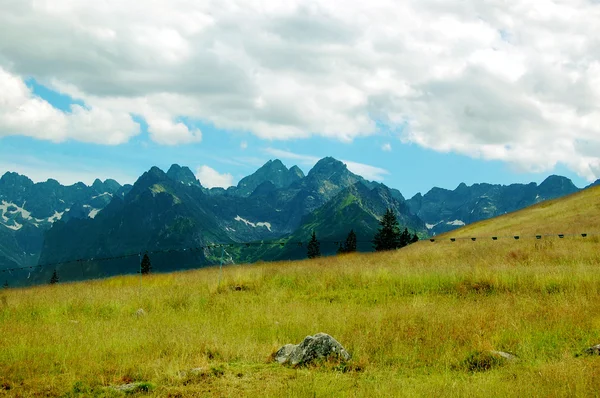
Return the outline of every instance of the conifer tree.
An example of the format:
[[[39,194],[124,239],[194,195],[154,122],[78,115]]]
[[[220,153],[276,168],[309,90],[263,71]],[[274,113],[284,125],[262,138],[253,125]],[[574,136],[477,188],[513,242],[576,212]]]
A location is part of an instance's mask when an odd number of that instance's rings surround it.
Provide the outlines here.
[[[4,289],[8,289],[9,287],[8,281],[6,280],[3,286]]]
[[[400,235],[400,248],[404,247],[410,244],[411,242],[411,236],[406,227],[403,232]]]
[[[55,284],[59,282],[59,278],[56,269],[55,269],[50,279],[49,284]]]
[[[152,270],[151,262],[147,253],[145,253],[142,259],[141,266],[141,273],[145,275],[145,274],[149,274]]]
[[[414,233],[410,241],[410,244],[415,243],[419,241],[419,238],[417,234],[415,233]]]
[[[316,237],[316,233],[313,231],[311,239],[308,244],[307,251],[307,256],[310,260],[311,259],[322,256],[321,255],[320,250],[320,244]]]
[[[393,250],[400,247],[400,238],[401,234],[396,216],[393,209],[387,209],[380,222],[380,227],[373,240],[374,248],[377,251]]]
[[[344,243],[340,244],[340,248],[338,249],[338,253],[347,253],[356,252],[357,248],[357,238],[355,233],[352,229],[349,233]]]

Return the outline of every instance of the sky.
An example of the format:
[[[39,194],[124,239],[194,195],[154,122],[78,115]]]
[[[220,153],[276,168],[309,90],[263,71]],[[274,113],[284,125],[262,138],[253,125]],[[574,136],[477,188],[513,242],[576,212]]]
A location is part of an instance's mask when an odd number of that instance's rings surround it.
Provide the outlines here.
[[[541,182],[550,174],[565,175],[581,188],[600,177],[600,2],[596,0],[377,0],[365,1],[172,0],[87,2],[76,0],[0,0],[0,174],[13,170],[40,182],[52,177],[64,184],[113,178],[122,183],[132,183],[154,164],[165,170],[173,163],[190,167],[205,187],[234,185],[270,159],[280,159],[289,167],[296,164],[307,173],[317,160],[329,155],[345,162],[351,171],[398,189],[408,197],[436,186],[453,189],[460,183],[492,183]]]

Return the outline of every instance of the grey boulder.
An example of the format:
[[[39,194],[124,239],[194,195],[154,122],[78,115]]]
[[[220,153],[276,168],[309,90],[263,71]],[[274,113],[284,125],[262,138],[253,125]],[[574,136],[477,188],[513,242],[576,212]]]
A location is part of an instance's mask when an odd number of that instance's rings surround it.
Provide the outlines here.
[[[588,355],[600,355],[600,344],[588,348],[584,350],[584,353]]]
[[[280,348],[274,355],[274,359],[281,364],[288,364],[293,366],[302,365],[307,365],[319,360],[334,360],[347,361],[351,359],[350,355],[342,345],[335,339],[331,336],[325,333],[319,333],[312,336],[307,336],[299,345],[288,344]]]

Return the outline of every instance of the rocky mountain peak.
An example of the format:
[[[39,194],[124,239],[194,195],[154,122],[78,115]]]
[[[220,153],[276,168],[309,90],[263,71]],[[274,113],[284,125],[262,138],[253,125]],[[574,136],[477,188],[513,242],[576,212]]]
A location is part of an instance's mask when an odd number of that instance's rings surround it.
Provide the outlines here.
[[[253,174],[242,179],[237,186],[237,194],[241,196],[248,196],[263,183],[270,182],[277,188],[286,188],[294,182],[301,178],[298,174],[296,170],[289,169],[278,159],[270,160],[261,167]]]
[[[101,194],[106,192],[111,194],[115,194],[120,190],[122,186],[116,181],[112,179],[106,179],[103,183],[99,178],[96,178],[91,186],[97,193]]]
[[[21,175],[15,172],[7,172],[0,178],[0,182],[3,184],[18,184],[31,186],[34,182],[27,177],[23,175]]]
[[[294,165],[289,169],[289,173],[291,176],[295,176],[299,178],[298,179],[304,178],[305,176],[305,175],[301,169],[298,166]]]
[[[570,179],[562,176],[552,175],[544,180],[539,186],[538,189],[540,196],[547,198],[551,197],[555,197],[572,193],[577,192],[579,189],[574,185]]]
[[[347,166],[342,162],[332,157],[325,157],[317,162],[314,166],[309,173],[309,175],[314,174],[333,172],[340,171],[347,171]]]
[[[133,191],[143,190],[148,188],[155,184],[160,183],[166,181],[172,181],[159,167],[153,166],[152,168],[142,174],[134,184],[132,190]]]
[[[200,182],[197,179],[192,171],[187,167],[183,166],[183,167],[177,164],[173,164],[169,169],[166,175],[173,180],[181,183],[186,185],[190,185],[201,186]]]

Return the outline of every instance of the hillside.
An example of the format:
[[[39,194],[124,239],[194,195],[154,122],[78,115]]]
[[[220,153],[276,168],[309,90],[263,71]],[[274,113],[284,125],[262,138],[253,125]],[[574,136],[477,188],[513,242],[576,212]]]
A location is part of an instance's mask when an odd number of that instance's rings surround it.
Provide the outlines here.
[[[455,229],[482,220],[487,219],[518,210],[547,200],[561,197],[579,191],[569,178],[553,175],[548,177],[540,184],[534,183],[505,185],[482,183],[468,186],[462,182],[454,191],[435,187],[424,195],[417,194],[407,202],[412,212],[417,215],[426,223],[431,234],[435,235]]]
[[[597,395],[600,358],[581,354],[585,348],[600,343],[600,286],[598,237],[546,237],[541,240],[529,239],[423,241],[392,253],[356,254],[301,261],[225,267],[221,276],[218,268],[143,276],[121,276],[103,280],[0,291],[0,396],[124,396],[108,387],[142,381],[152,391],[132,396],[292,396],[296,397],[329,396],[367,397],[376,396],[591,396]],[[454,232],[489,236],[518,232],[600,230],[598,210],[599,187]],[[325,331],[339,340],[354,357],[348,365],[287,368],[271,361],[271,354],[286,343],[299,343],[305,336]],[[517,355],[517,362],[486,361],[490,349]],[[142,307],[147,315],[134,315]]]
[[[477,222],[439,236],[438,238],[456,237],[505,236],[525,235],[531,237],[537,235],[554,234],[570,234],[593,233],[600,234],[600,186],[593,186],[589,188],[562,198],[546,201],[515,212],[503,215],[495,218]]]

